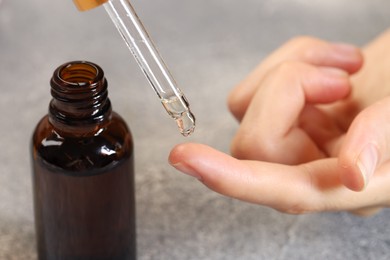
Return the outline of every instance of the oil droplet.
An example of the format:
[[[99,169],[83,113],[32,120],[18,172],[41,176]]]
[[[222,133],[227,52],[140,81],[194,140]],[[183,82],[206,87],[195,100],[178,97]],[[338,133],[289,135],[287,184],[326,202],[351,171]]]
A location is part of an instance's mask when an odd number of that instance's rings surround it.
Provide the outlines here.
[[[195,128],[195,118],[189,109],[187,101],[183,95],[179,96],[181,97],[173,96],[166,99],[162,99],[162,103],[164,107],[168,113],[176,122],[181,134],[186,137],[193,133]]]
[[[183,113],[182,116],[176,119],[176,122],[182,135],[185,137],[189,136],[190,134],[194,132],[195,126],[195,118],[191,112],[191,111],[187,110],[189,111]]]

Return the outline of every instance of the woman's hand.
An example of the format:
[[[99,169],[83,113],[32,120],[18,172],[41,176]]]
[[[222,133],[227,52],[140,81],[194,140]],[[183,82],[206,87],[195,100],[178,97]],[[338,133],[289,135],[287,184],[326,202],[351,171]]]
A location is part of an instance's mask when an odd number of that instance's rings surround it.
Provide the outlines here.
[[[379,93],[386,93],[381,85],[375,85],[376,89],[367,92],[366,85],[358,85],[362,78],[352,86],[350,76],[358,71],[363,63],[362,55],[358,49],[350,45],[329,43],[315,39],[306,37],[292,40],[272,54],[249,75],[229,96],[229,107],[235,117],[241,122],[239,130],[232,143],[232,157],[200,144],[182,144],[172,150],[169,160],[177,169],[196,177],[211,189],[228,196],[275,208],[284,212],[295,213],[336,210],[355,210],[389,205],[390,170],[387,162],[390,126],[387,118],[390,113],[390,99],[382,97]],[[366,65],[356,78],[362,77],[367,69],[372,74],[376,72]],[[370,178],[370,185],[366,187]]]

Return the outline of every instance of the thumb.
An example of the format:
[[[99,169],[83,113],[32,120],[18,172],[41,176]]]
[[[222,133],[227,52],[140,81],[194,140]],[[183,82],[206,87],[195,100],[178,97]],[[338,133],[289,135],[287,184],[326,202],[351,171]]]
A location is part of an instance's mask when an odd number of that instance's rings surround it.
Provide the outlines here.
[[[386,98],[362,111],[353,121],[346,135],[339,154],[339,165],[341,168],[341,180],[346,187],[355,191],[361,191],[367,186],[371,178],[376,170],[383,162],[389,158],[390,152],[389,148],[390,142],[390,121],[388,118],[390,111],[390,98]]]

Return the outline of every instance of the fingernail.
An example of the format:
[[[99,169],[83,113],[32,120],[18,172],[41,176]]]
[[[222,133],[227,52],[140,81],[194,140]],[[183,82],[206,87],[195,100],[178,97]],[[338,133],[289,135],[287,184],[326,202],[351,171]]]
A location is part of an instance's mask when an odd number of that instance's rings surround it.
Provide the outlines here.
[[[364,147],[362,151],[359,155],[357,161],[357,165],[364,179],[364,184],[366,188],[367,185],[369,180],[373,174],[376,168],[378,161],[378,150],[376,146],[372,144],[369,144]]]
[[[172,166],[178,170],[186,174],[199,180],[201,180],[201,176],[193,169],[186,164],[184,163],[180,163],[181,162],[177,163],[171,163]]]
[[[354,55],[358,54],[358,48],[355,46],[351,44],[343,43],[333,43],[333,46],[335,49],[337,51],[344,54],[345,55]]]

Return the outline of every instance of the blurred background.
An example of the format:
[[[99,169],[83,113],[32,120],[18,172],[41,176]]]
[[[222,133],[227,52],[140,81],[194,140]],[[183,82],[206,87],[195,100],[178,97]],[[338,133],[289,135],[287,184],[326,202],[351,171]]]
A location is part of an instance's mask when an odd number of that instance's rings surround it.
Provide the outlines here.
[[[386,0],[359,1],[351,0],[306,1],[302,0],[242,0],[238,1],[210,0],[185,1],[179,0],[132,0],[134,6],[191,105],[192,110],[197,118],[197,129],[191,137],[185,138],[180,135],[173,120],[167,115],[102,7],[84,13],[78,12],[70,0],[37,0],[31,1],[0,0],[0,201],[0,259],[36,259],[32,204],[29,144],[32,132],[38,120],[46,113],[50,98],[49,81],[55,68],[67,61],[83,59],[97,63],[104,69],[114,109],[123,116],[131,128],[135,142],[138,249],[139,259],[290,259],[387,259],[390,254],[390,210],[384,210],[376,216],[366,219],[346,213],[327,213],[298,216],[286,215],[271,209],[229,199],[210,191],[194,179],[177,172],[167,164],[169,150],[176,144],[187,141],[204,143],[228,153],[230,142],[238,126],[226,108],[226,95],[257,64],[272,51],[289,39],[299,35],[310,35],[337,42],[343,41],[362,46],[390,25],[390,2]]]

